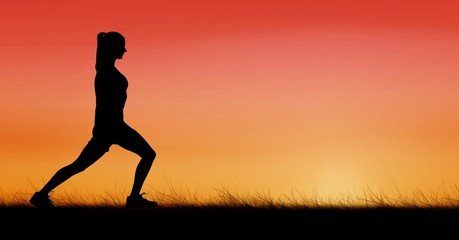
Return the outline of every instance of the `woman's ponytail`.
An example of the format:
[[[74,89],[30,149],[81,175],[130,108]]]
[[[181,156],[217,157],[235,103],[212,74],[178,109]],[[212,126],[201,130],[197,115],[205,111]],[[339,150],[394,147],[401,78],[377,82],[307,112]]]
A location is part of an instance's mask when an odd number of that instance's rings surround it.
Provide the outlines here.
[[[95,67],[97,71],[98,67],[99,66],[100,66],[102,62],[102,58],[104,54],[103,50],[104,46],[104,42],[106,39],[106,33],[104,32],[99,32],[97,35],[97,41],[96,58],[96,62]]]

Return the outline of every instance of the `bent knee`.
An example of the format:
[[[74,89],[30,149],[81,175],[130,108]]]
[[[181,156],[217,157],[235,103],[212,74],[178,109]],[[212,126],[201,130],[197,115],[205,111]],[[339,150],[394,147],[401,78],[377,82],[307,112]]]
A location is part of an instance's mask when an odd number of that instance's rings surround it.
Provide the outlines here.
[[[152,149],[148,149],[150,150],[146,151],[141,155],[142,159],[147,159],[151,161],[153,161],[156,157],[156,152]]]

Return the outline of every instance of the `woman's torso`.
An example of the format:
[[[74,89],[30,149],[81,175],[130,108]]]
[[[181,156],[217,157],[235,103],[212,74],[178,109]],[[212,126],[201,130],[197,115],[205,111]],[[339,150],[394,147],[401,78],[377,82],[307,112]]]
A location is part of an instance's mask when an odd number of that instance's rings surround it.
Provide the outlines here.
[[[124,122],[123,110],[127,99],[127,92],[128,82],[125,76],[114,67],[99,69],[96,74],[94,83],[96,99],[95,122],[95,127],[110,128],[115,126]]]

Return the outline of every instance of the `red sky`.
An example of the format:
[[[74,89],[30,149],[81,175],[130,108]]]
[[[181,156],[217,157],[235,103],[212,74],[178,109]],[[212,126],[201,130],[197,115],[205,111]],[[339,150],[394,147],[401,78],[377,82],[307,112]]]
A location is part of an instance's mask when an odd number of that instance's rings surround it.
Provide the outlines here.
[[[457,180],[458,172],[459,115],[458,78],[459,3],[452,1],[298,1],[76,1],[9,1],[0,8],[0,49],[2,53],[0,79],[2,85],[0,131],[1,189],[5,192],[31,193],[59,168],[71,162],[90,138],[94,109],[93,83],[96,35],[101,31],[120,31],[126,38],[127,55],[116,64],[129,80],[128,100],[125,111],[126,121],[143,134],[159,153],[147,182],[146,189],[168,189],[168,182],[179,188],[196,189],[206,195],[223,185],[252,192],[268,189],[275,194],[289,194],[292,188],[311,193],[314,189],[326,196],[354,188],[361,189],[368,185],[391,192],[396,185],[408,193],[414,188],[434,189]],[[61,188],[99,193],[120,187],[129,189],[138,157],[115,146],[96,164]]]

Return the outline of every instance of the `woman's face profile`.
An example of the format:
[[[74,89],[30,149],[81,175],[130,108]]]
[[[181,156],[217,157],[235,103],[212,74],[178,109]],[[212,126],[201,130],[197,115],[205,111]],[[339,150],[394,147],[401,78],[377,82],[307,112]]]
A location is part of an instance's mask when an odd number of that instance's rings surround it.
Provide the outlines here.
[[[125,52],[127,52],[126,48],[125,47],[125,41],[124,39],[120,39],[119,42],[118,40],[114,46],[114,49],[113,49],[115,57],[118,59],[122,59]]]

